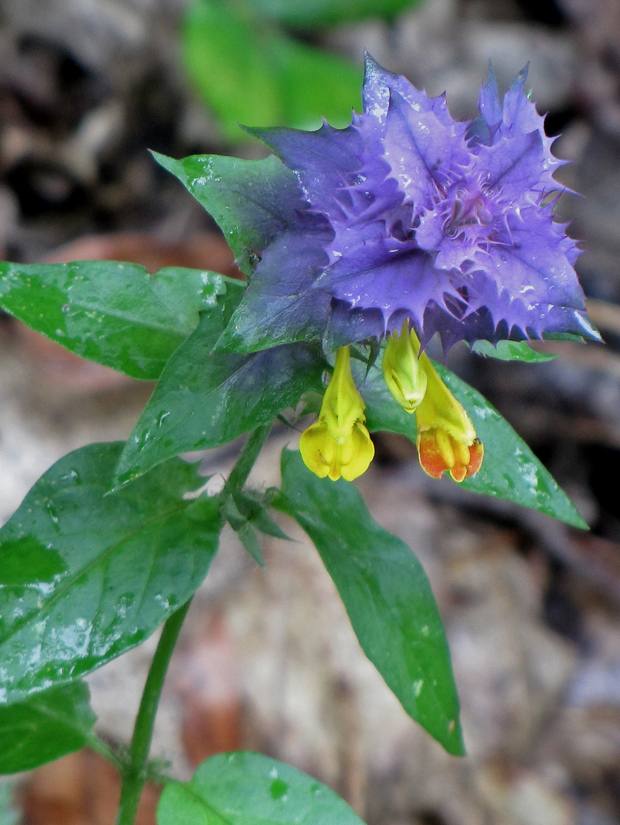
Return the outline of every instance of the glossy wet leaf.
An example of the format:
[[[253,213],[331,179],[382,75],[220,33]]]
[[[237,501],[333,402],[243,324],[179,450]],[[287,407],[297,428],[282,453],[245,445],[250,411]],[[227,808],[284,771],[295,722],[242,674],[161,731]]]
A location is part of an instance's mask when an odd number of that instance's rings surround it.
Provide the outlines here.
[[[30,770],[81,748],[85,745],[96,718],[89,704],[89,689],[83,682],[49,689],[25,701],[6,706],[0,706],[0,774],[7,774]]]
[[[275,235],[295,223],[297,209],[301,208],[301,195],[295,174],[284,166],[280,160],[272,156],[262,160],[249,160],[213,155],[196,155],[177,160],[153,152],[157,162],[177,177],[185,187],[214,218],[236,256],[236,262],[246,274],[250,273],[254,261]]]
[[[260,266],[260,275],[251,280],[240,304],[235,310],[227,327],[217,344],[217,350],[241,353],[255,352],[276,346],[321,339],[329,311],[330,298],[327,293],[312,287],[329,261],[323,245],[328,242],[331,231],[320,221],[318,225],[307,231],[300,229],[284,232],[265,250]],[[282,278],[282,272],[286,272],[286,279]]]
[[[116,481],[118,485],[128,482],[170,457],[186,452],[219,446],[263,424],[271,423],[284,408],[296,405],[306,389],[320,389],[324,362],[317,348],[304,344],[284,346],[248,355],[211,352],[217,334],[209,323],[205,326],[201,322],[196,330],[170,359],[152,396],[127,443],[118,466]]]
[[[242,5],[215,0],[195,0],[187,7],[183,29],[183,52],[188,72],[195,86],[208,107],[216,115],[224,135],[234,141],[247,139],[236,124],[251,126],[287,126],[306,129],[318,129],[325,118],[337,128],[349,124],[352,107],[359,110],[362,69],[344,58],[305,44],[288,37],[249,4]]]
[[[568,497],[526,444],[507,422],[483,396],[444,367],[435,363],[436,368],[454,395],[466,409],[485,448],[483,466],[476,475],[461,482],[460,486],[470,491],[503,499],[534,509],[577,527],[588,528]],[[407,414],[392,397],[386,387],[380,367],[373,367],[365,378],[365,368],[355,364],[358,376],[358,386],[366,404],[367,425],[371,432],[385,430],[405,435],[415,443],[417,436],[415,416]]]
[[[355,21],[371,17],[378,17],[390,19],[401,12],[419,5],[420,0],[339,0],[335,2],[331,0],[251,0],[252,6],[265,15],[289,25],[302,27],[330,25]]]
[[[551,475],[509,424],[482,395],[445,368],[436,365],[438,371],[450,389],[468,411],[478,435],[485,447],[485,457],[480,471],[474,476],[465,480],[462,484],[465,489],[498,497],[532,508],[586,530],[587,526],[570,500]]]
[[[459,717],[459,706],[444,629],[426,574],[411,550],[403,541],[384,530],[371,517],[358,490],[351,483],[318,478],[306,468],[298,452],[285,450],[282,456],[282,495],[275,504],[295,519],[311,538],[338,590],[362,648],[410,716],[418,722],[452,754],[463,754],[463,748]]]
[[[488,341],[484,340],[478,340],[471,349],[478,354],[500,360],[507,361],[515,360],[530,363],[541,363],[553,360],[558,357],[557,354],[551,353],[539,352],[533,349],[527,341],[514,341],[502,340],[495,346]]]
[[[164,790],[157,812],[157,825],[260,825],[292,825],[297,822],[306,825],[365,825],[362,821],[336,793],[311,777],[283,763],[257,753],[237,752],[212,756],[200,765],[189,782],[171,782]]]
[[[53,685],[73,681],[142,642],[195,591],[204,578],[217,549],[220,524],[218,499],[184,500],[184,494],[201,486],[204,480],[198,476],[196,466],[174,459],[119,493],[106,496],[123,444],[113,443],[86,446],[64,457],[39,479],[0,534],[0,703],[15,703]]]
[[[210,317],[221,317],[227,303],[236,304],[245,285],[211,272],[172,267],[150,275],[142,265],[107,261],[83,261],[63,264],[24,264],[0,263],[0,307],[44,335],[84,358],[106,365],[137,379],[155,380],[169,357],[196,326],[201,311]]]

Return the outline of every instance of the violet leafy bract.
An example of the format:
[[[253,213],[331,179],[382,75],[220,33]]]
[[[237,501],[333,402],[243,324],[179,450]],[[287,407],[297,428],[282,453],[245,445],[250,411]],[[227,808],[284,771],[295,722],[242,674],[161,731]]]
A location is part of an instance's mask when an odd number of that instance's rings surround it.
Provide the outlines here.
[[[364,110],[344,131],[325,125],[314,133],[281,128],[252,130],[297,174],[301,189],[297,225],[280,233],[264,251],[244,298],[219,343],[221,350],[249,351],[317,336],[330,350],[400,329],[406,319],[414,326],[423,346],[437,333],[446,352],[458,341],[525,339],[561,332],[592,338],[599,337],[585,314],[584,298],[573,266],[579,250],[554,217],[555,192],[560,189],[552,174],[563,162],[551,155],[551,139],[544,134],[543,119],[524,92],[525,70],[520,73],[500,103],[493,73],[481,88],[479,117],[469,123],[452,120],[443,96],[433,99],[368,58],[363,92]]]

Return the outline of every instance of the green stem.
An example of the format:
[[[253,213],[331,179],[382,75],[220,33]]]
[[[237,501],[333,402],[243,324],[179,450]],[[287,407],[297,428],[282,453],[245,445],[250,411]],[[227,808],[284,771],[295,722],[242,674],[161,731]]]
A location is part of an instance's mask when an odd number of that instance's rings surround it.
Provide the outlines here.
[[[242,489],[270,432],[272,424],[270,423],[259,427],[252,432],[226,482],[223,492],[225,494]]]
[[[166,622],[147,677],[135,725],[127,763],[121,770],[122,778],[121,795],[116,825],[134,825],[141,794],[147,779],[150,749],[156,713],[169,662],[190,603],[189,602],[170,616]],[[258,427],[252,432],[224,486],[223,495],[242,489],[266,440],[271,428],[271,424]],[[99,743],[96,749],[100,751],[104,743]]]
[[[122,772],[122,782],[120,803],[115,825],[133,825],[136,815],[140,798],[147,776],[149,754],[157,709],[168,666],[184,620],[190,604],[191,600],[169,617],[165,624],[148,674],[135,724],[129,755],[129,760]]]
[[[93,732],[86,738],[86,744],[90,749],[98,754],[109,762],[121,773],[123,769],[123,763],[121,758],[102,740]]]

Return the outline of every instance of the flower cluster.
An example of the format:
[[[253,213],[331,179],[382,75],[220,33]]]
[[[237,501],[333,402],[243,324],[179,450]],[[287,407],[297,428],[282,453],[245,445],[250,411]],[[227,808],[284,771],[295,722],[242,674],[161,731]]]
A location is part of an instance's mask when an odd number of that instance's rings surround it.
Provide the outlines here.
[[[406,412],[415,413],[417,429],[417,444],[421,466],[431,477],[438,478],[447,470],[454,480],[460,482],[480,470],[484,451],[466,411],[450,392],[437,373],[426,353],[420,351],[419,339],[406,320],[400,333],[390,334],[383,356],[383,371],[387,387]],[[303,433],[300,442],[300,450],[305,463],[319,477],[352,480],[365,472],[374,456],[374,446],[365,424],[365,404],[354,383],[350,363],[350,346],[338,350],[333,374],[324,396],[318,420]]]
[[[479,468],[482,453],[465,412],[457,409],[424,353],[429,340],[437,334],[446,353],[459,341],[526,339],[562,332],[597,338],[585,312],[584,298],[573,267],[578,251],[553,213],[558,187],[552,175],[562,162],[554,157],[539,114],[524,92],[525,71],[519,74],[501,102],[492,72],[480,91],[480,115],[469,123],[452,120],[443,96],[433,99],[368,58],[363,91],[364,111],[343,131],[326,125],[312,133],[286,129],[253,130],[297,176],[302,192],[298,218],[265,249],[236,318],[243,319],[254,305],[257,314],[274,301],[278,312],[264,317],[273,343],[287,343],[318,336],[327,350],[339,350],[369,338],[388,338],[385,373],[388,386],[407,411],[416,413],[420,453],[429,457],[423,466],[434,475],[447,468],[457,481]],[[323,457],[330,467],[323,475],[338,476],[337,466],[346,467],[342,421],[351,421],[350,437],[361,443],[363,403],[357,414],[341,412],[328,389],[323,412],[305,443],[318,444],[320,432],[332,434],[339,450],[323,445]],[[339,356],[333,378],[342,386],[345,358]],[[324,457],[339,454],[335,463]]]
[[[467,414],[460,403],[455,399],[437,373],[426,353],[420,351],[420,342],[415,332],[409,329],[409,322],[405,321],[400,336],[397,332],[390,335],[383,356],[383,370],[387,387],[406,412],[415,413],[418,437],[417,444],[421,465],[428,474],[439,479],[444,471],[449,471],[454,480],[460,482],[478,471],[482,463],[483,447]]]

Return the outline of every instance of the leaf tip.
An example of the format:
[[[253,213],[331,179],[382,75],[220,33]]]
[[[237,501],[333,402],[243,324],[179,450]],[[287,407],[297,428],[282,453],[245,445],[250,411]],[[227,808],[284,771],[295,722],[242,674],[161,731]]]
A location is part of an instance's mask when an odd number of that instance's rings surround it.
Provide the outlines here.
[[[569,502],[571,503],[573,512],[570,514],[570,518],[565,518],[564,521],[569,525],[578,529],[586,531],[590,531],[590,526],[580,514],[577,509],[572,503],[569,498]]]
[[[172,171],[174,167],[178,164],[177,160],[154,150],[148,149],[151,155],[157,163],[168,171]]]
[[[462,729],[458,716],[448,722],[448,735],[446,739],[442,744],[447,752],[451,755],[456,756],[466,756],[467,752],[465,747]]]
[[[135,479],[137,475],[130,473],[125,473],[113,478],[111,486],[104,492],[104,497],[107,497],[116,493],[117,493],[123,489]]]

